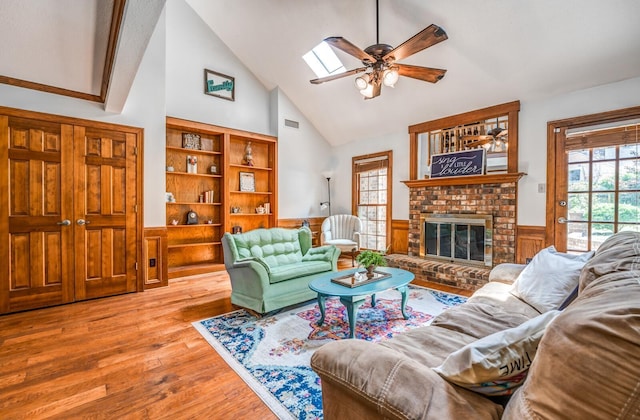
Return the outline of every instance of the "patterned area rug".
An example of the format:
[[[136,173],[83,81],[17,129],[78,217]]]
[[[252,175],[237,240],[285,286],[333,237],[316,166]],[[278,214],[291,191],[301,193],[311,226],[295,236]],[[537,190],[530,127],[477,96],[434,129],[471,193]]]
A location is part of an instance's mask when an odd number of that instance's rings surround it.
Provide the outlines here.
[[[322,419],[322,405],[320,380],[310,367],[310,356],[321,346],[332,340],[347,339],[349,333],[346,310],[337,298],[331,298],[326,300],[326,318],[322,327],[315,324],[321,317],[317,303],[312,301],[258,318],[243,309],[192,324],[225,360],[260,397],[280,419]],[[358,310],[356,328],[356,338],[375,342],[390,338],[398,333],[430,323],[432,318],[448,307],[460,304],[466,301],[464,297],[415,286],[409,286],[409,297],[406,309],[409,319],[403,319],[400,309],[400,294],[393,289],[376,295],[376,308],[371,308],[369,299]]]

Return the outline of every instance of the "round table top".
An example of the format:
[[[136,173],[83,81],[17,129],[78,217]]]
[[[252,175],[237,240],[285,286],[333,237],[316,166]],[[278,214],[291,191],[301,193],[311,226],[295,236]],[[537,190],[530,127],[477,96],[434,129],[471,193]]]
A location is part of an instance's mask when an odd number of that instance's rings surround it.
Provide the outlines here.
[[[333,272],[329,272],[324,275],[313,280],[309,285],[310,289],[318,293],[328,296],[352,296],[369,295],[406,285],[414,279],[414,274],[403,269],[387,267],[377,267],[375,271],[384,272],[392,275],[386,278],[361,285],[352,288],[335,283],[330,280],[347,275],[360,271],[359,272],[365,271],[361,268]]]

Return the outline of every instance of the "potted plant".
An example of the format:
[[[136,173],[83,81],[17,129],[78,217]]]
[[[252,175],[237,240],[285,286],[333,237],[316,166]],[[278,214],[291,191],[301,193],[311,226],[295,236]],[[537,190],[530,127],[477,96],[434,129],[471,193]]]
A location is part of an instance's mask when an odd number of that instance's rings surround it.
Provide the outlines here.
[[[383,253],[377,251],[369,250],[364,250],[357,255],[356,260],[362,266],[367,269],[367,277],[371,279],[374,275],[373,271],[379,266],[386,266],[387,262],[385,258]]]

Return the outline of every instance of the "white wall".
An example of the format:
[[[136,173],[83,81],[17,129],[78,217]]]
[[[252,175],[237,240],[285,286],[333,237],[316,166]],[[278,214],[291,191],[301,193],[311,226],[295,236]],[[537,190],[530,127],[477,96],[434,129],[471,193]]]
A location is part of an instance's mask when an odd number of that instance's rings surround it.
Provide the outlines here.
[[[630,107],[640,105],[640,78],[628,80],[530,102],[522,102],[519,117],[519,170],[528,174],[519,181],[518,225],[544,226],[546,213],[545,193],[538,193],[538,183],[546,184],[546,136],[547,122],[555,120]],[[334,153],[338,160],[334,201],[334,212],[351,212],[351,157],[393,149],[393,200],[392,219],[409,219],[409,189],[400,181],[408,179],[409,149],[409,136],[406,127],[398,127],[398,132],[381,137],[349,143],[335,148]]]
[[[274,110],[275,122],[278,128],[278,154],[279,218],[301,218],[328,215],[328,210],[321,211],[319,203],[327,200],[327,181],[321,174],[326,171],[332,171],[335,164],[330,146],[307,119],[297,109],[280,89],[274,89],[273,93],[277,100],[277,109]],[[299,122],[299,128],[294,128],[285,126],[285,119]]]
[[[0,105],[27,110],[139,127],[144,128],[144,226],[165,226],[164,182],[165,140],[165,74],[164,69],[165,39],[165,11],[163,11],[156,26],[133,83],[126,105],[121,114],[106,113],[101,104],[7,85],[0,84]]]
[[[269,92],[212,31],[208,26],[184,0],[167,1],[166,62],[166,93],[167,115],[180,118],[265,134],[275,135],[270,126],[270,103]],[[204,68],[235,78],[235,102],[204,94]]]

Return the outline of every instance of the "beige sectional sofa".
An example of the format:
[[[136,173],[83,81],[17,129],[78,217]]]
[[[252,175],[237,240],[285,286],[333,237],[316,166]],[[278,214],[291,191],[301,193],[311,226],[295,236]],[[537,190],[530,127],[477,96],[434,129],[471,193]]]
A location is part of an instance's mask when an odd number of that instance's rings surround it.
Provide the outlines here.
[[[453,383],[436,372],[452,354],[496,335],[516,329],[540,317],[540,305],[526,303],[527,294],[517,295],[512,284],[524,267],[516,265],[500,265],[492,270],[489,283],[479,290],[464,304],[447,310],[434,319],[431,325],[419,328],[377,344],[359,340],[342,340],[325,345],[313,355],[311,365],[321,378],[325,419],[509,419],[640,419],[640,233],[622,232],[606,240],[578,273],[579,277],[578,296],[551,320],[533,349],[522,373],[516,376],[522,381],[501,396],[490,396]]]

